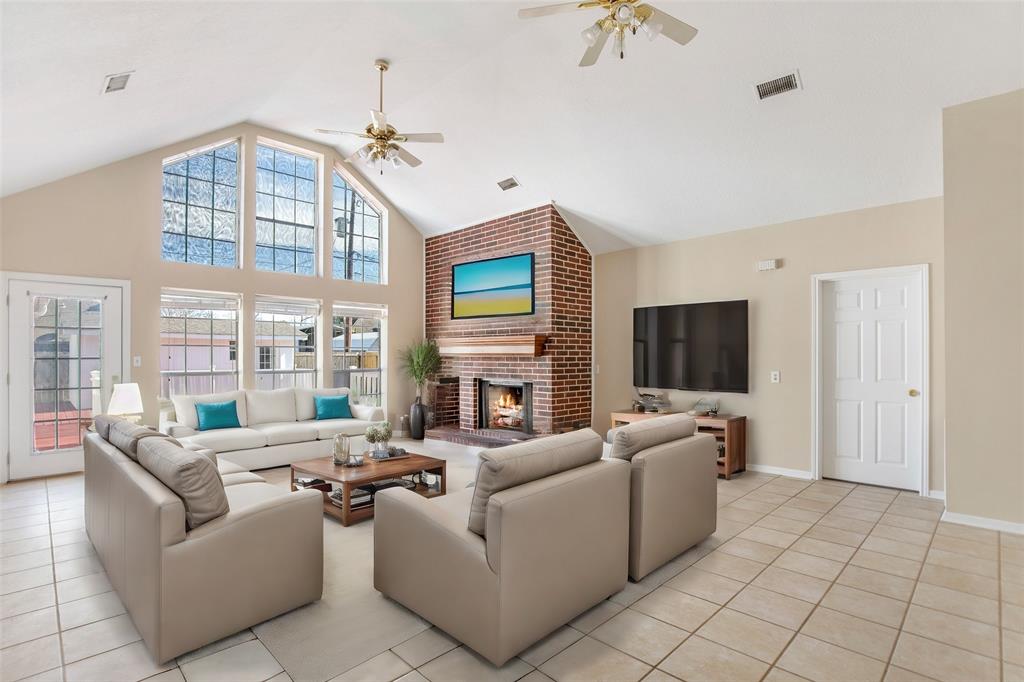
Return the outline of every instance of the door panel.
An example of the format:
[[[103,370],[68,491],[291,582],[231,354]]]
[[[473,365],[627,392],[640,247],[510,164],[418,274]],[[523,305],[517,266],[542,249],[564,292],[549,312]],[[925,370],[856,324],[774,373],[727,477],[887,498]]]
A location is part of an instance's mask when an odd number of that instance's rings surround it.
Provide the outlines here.
[[[822,474],[826,477],[913,490],[920,490],[925,421],[920,394],[912,397],[911,390],[921,391],[925,374],[924,359],[924,288],[919,274],[899,274],[844,278],[823,283],[821,304],[822,450]]]
[[[114,384],[122,379],[122,289],[118,287],[13,279],[9,282],[10,376],[10,478],[15,479],[80,471],[83,465],[82,438],[94,415],[102,412]]]

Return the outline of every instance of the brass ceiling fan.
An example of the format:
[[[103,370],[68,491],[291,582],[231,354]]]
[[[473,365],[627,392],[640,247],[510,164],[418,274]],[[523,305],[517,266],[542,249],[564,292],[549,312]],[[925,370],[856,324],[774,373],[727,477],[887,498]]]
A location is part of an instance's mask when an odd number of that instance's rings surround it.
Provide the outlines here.
[[[423,133],[401,134],[392,126],[388,124],[383,109],[383,76],[390,66],[387,61],[378,58],[373,65],[380,73],[379,109],[371,111],[371,122],[362,133],[327,129],[316,129],[315,132],[324,134],[353,135],[370,141],[344,160],[351,163],[358,158],[364,160],[368,166],[379,166],[383,175],[383,162],[388,161],[396,168],[404,164],[414,168],[422,164],[421,160],[399,145],[408,142],[433,143],[443,143],[444,139],[442,133]]]
[[[697,35],[697,29],[639,0],[584,0],[518,10],[519,18],[533,18],[581,9],[599,8],[606,11],[606,15],[584,30],[581,35],[588,47],[579,63],[580,67],[591,66],[596,62],[609,37],[613,37],[614,52],[624,58],[624,40],[627,32],[634,35],[640,30],[652,41],[659,35],[664,35],[680,45],[685,45]]]

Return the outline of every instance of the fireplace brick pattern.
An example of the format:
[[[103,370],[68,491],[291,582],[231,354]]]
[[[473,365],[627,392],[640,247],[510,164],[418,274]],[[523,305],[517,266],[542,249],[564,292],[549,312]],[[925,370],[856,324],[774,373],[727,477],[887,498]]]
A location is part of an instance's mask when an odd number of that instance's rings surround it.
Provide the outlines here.
[[[537,433],[554,433],[590,425],[592,406],[592,257],[553,205],[545,205],[425,240],[426,336],[430,338],[540,334],[548,336],[541,357],[505,356],[444,356],[441,376],[458,377],[459,425],[462,429],[475,430],[477,402],[475,378],[510,379],[533,382],[533,430]],[[530,252],[535,254],[535,315],[523,316],[451,320],[451,268],[453,264]]]

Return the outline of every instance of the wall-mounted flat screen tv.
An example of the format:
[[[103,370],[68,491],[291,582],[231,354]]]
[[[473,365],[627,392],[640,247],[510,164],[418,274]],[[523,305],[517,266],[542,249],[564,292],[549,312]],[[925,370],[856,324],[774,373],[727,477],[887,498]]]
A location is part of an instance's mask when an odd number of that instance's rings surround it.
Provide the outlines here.
[[[748,393],[748,300],[661,306],[634,309],[633,340],[633,379],[635,387],[702,391]]]
[[[460,319],[523,315],[534,314],[534,253],[529,253],[457,264],[452,266],[452,319]]]

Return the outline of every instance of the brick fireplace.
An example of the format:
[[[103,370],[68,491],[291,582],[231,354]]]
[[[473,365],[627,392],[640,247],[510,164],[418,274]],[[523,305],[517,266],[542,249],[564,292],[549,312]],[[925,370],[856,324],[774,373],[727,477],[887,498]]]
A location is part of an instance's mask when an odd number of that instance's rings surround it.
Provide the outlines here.
[[[493,337],[498,345],[510,337],[532,335],[545,337],[539,356],[520,354],[496,354],[495,350],[443,356],[441,379],[434,396],[436,424],[469,433],[512,431],[530,434],[549,434],[591,425],[592,289],[592,257],[552,204],[426,239],[426,337],[454,340]],[[535,314],[527,316],[451,320],[451,269],[453,264],[532,252],[535,256]],[[516,389],[504,400],[519,399],[517,406],[498,406],[499,420],[494,420],[493,398],[482,392],[495,387]],[[529,408],[528,421],[518,415]]]

